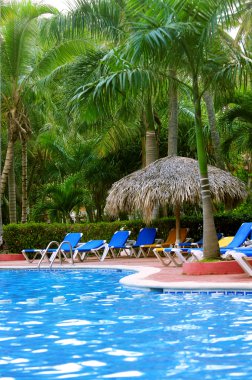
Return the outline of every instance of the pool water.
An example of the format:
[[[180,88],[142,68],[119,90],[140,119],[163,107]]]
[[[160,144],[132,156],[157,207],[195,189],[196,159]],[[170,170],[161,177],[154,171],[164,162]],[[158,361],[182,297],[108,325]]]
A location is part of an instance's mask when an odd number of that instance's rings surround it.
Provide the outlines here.
[[[168,294],[141,291],[124,287],[118,282],[126,273],[118,271],[72,270],[1,270],[0,275],[0,379],[72,379],[76,378],[92,380],[99,379],[131,379],[158,380],[167,379],[186,380],[247,379],[251,378],[252,357],[252,296],[191,294]]]

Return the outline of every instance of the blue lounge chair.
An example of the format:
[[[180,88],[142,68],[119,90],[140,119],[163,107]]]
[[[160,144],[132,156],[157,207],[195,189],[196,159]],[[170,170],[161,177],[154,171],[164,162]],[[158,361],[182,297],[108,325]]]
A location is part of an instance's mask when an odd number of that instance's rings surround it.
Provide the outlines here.
[[[109,242],[105,244],[105,247],[102,255],[100,258],[101,261],[105,261],[103,260],[109,255],[113,258],[114,258],[120,255],[123,250],[126,252],[127,248],[128,248],[127,241],[131,233],[131,231],[125,230],[118,230],[120,231],[116,231]],[[99,251],[98,249],[97,252]]]
[[[158,248],[153,250],[154,253],[157,258],[162,264],[162,265],[167,266],[171,264],[172,263],[176,265],[174,266],[182,266],[184,262],[189,261],[191,260],[191,254],[190,257],[188,255],[188,260],[182,253],[187,254],[189,250],[188,248],[179,247],[179,248],[172,247],[170,248],[164,248],[162,249]],[[193,262],[195,260],[193,259],[192,259]]]
[[[203,246],[203,236],[201,239],[195,242],[184,242],[183,244],[183,242],[179,244],[179,247],[187,248],[191,248],[194,247],[199,248]],[[221,233],[217,233],[217,237],[219,241],[223,236],[223,234]]]
[[[230,252],[238,252],[242,253],[247,257],[252,257],[252,247],[239,247],[235,248],[231,249],[233,250],[226,251],[227,256],[229,253]]]
[[[94,253],[99,259],[100,257],[101,256],[97,255],[97,251],[105,246],[106,240],[91,240],[87,242],[80,245],[75,249],[73,257],[74,261],[77,257],[80,261],[83,261],[89,253]]]
[[[194,246],[195,244],[194,253],[197,249],[199,251],[199,255],[203,255],[202,250],[202,248],[197,248],[201,245],[203,245],[203,238],[198,241],[194,243],[190,242],[180,243],[178,247],[170,248],[164,248],[163,250],[155,249],[154,252],[155,255],[162,264],[166,266],[170,265],[172,263],[176,265],[177,266],[182,266],[184,262],[189,261],[193,261],[198,260],[200,259],[193,255],[191,255],[191,250]],[[217,237],[219,241],[222,238],[223,234],[221,233],[217,233]]]
[[[84,254],[81,257],[82,260],[86,258],[90,254],[94,254],[100,261],[104,261],[108,254],[109,255],[114,258],[120,254],[122,250],[129,248],[126,243],[130,235],[131,231],[123,230],[119,230],[114,233],[111,239],[108,243],[102,240],[96,240],[88,242],[89,245],[85,247],[85,245],[77,247],[74,254],[74,257],[77,257],[77,252],[81,253],[83,250]],[[90,248],[92,245],[92,249],[86,249],[87,247]],[[99,242],[104,242],[100,245]],[[96,247],[93,245],[97,245]]]
[[[140,257],[142,254],[145,258],[146,257],[148,250],[146,253],[146,247],[144,246],[150,246],[148,245],[154,244],[157,232],[157,229],[152,227],[146,227],[141,229],[137,237],[137,239],[130,247],[130,255],[134,255],[136,257]]]
[[[251,260],[250,262],[247,260],[248,258],[247,254],[244,253],[239,250],[240,251],[229,250],[227,253],[229,252],[230,256],[236,260],[236,261],[246,273],[250,276],[252,276],[252,271]],[[250,250],[251,255],[249,256],[252,256],[252,250]]]
[[[203,257],[203,248],[193,248],[195,247],[187,248],[180,247],[178,248],[166,248],[161,252],[158,250],[154,250],[154,253],[159,260],[162,264],[167,266],[172,262],[177,266],[181,266],[184,262],[189,261],[200,261]],[[251,236],[252,230],[252,222],[246,222],[241,225],[231,242],[225,247],[220,247],[220,252],[223,256],[228,250],[238,249],[244,243],[247,238]],[[249,253],[249,250],[246,251]],[[187,257],[184,256],[187,255]]]
[[[239,250],[241,246],[246,240],[246,239],[250,238],[252,233],[252,222],[245,222],[240,226],[233,239],[226,247],[221,247],[220,250],[221,255],[223,255],[230,250],[238,249],[239,247]],[[195,258],[199,260],[203,258],[203,253],[202,249],[198,249],[196,248],[194,249],[189,249],[189,251]]]
[[[223,254],[229,250],[240,247],[250,236],[251,238],[252,230],[252,222],[247,222],[242,224],[236,233],[232,241],[226,247],[220,248],[221,255],[222,254]]]
[[[45,258],[49,261],[51,266],[53,262],[57,256],[61,259],[62,255],[67,260],[67,252],[72,257],[73,250],[76,248],[80,241],[83,234],[81,233],[72,232],[67,234],[64,238],[64,240],[60,243],[56,241],[52,241],[48,244],[46,248],[42,249],[25,249],[21,251],[23,255],[27,261],[32,262],[40,255],[41,257],[39,261],[38,266],[39,267],[41,263]],[[32,255],[32,258],[28,257]]]

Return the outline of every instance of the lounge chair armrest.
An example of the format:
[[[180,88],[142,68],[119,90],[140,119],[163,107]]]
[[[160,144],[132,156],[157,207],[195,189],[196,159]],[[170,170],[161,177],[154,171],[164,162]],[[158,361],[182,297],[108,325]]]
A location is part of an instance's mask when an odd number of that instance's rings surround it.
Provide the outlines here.
[[[136,240],[127,240],[126,245],[133,246],[136,242]]]
[[[187,237],[183,243],[185,243],[189,242],[193,243],[194,239],[193,241],[193,238],[188,237],[188,239]]]
[[[81,242],[77,244],[76,247],[77,248],[87,243],[88,242]]]
[[[49,242],[49,243],[45,250],[46,252],[52,245],[56,245],[57,247],[58,248],[60,244],[60,243],[56,241],[53,241]]]
[[[191,247],[198,248],[201,246],[196,242],[191,242]]]
[[[252,246],[252,240],[248,240],[244,242],[244,246],[247,247],[248,247]]]

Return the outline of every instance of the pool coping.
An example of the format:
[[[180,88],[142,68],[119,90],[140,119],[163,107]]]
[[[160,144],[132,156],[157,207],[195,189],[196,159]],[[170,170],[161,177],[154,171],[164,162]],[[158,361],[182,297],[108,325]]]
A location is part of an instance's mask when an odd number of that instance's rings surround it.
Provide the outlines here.
[[[252,283],[244,282],[215,282],[181,281],[160,281],[148,279],[149,276],[156,274],[160,272],[160,268],[149,266],[133,265],[135,266],[118,264],[101,266],[94,264],[90,265],[86,264],[85,266],[75,263],[73,267],[71,264],[58,265],[54,265],[52,269],[84,269],[109,270],[132,271],[133,273],[120,279],[120,283],[125,286],[145,290],[157,290],[165,292],[176,291],[202,291],[207,292],[216,291],[214,292],[223,291],[241,291],[239,290],[250,292],[252,291]],[[21,265],[7,265],[3,267],[0,267],[0,270],[7,269],[38,269],[36,265],[30,264],[29,266]],[[50,270],[48,266],[44,266],[40,268]]]

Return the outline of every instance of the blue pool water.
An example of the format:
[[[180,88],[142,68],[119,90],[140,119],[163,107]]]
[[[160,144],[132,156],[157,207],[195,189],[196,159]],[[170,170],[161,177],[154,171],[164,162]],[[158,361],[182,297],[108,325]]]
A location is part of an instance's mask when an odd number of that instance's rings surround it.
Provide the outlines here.
[[[131,379],[154,380],[170,379],[183,380],[250,379],[252,363],[252,297],[235,295],[167,294],[140,291],[123,287],[118,281],[126,274],[118,271],[66,270],[53,271],[1,270],[0,278],[0,379],[89,379]]]

